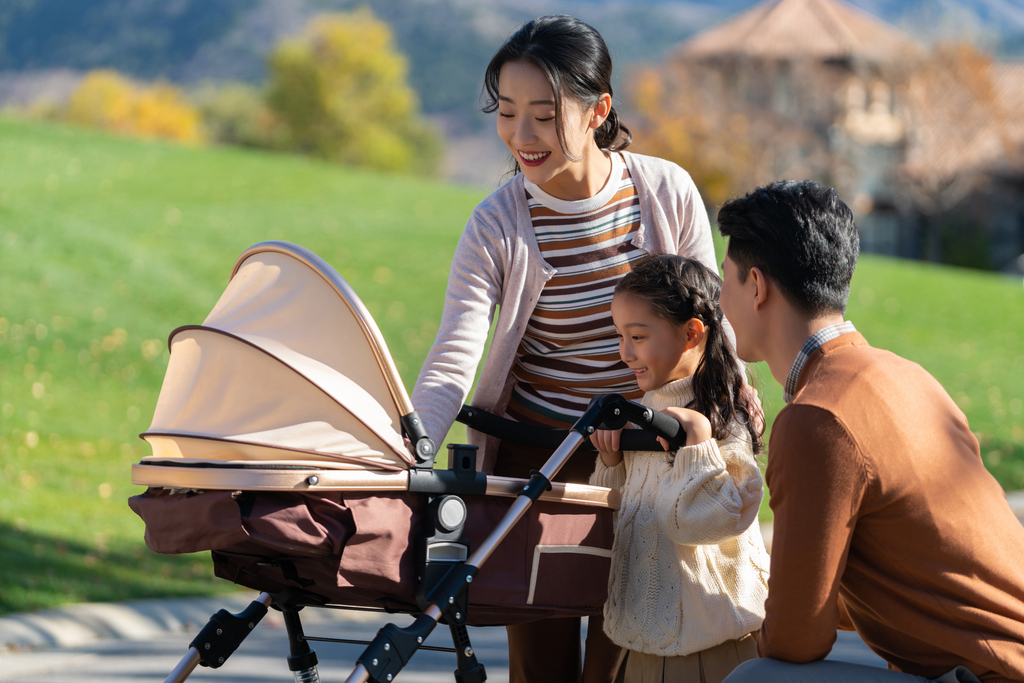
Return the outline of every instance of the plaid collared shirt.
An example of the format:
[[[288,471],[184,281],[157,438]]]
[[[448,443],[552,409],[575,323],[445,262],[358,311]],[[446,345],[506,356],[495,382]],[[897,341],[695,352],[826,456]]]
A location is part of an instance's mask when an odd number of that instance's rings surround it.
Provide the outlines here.
[[[804,366],[809,357],[825,343],[842,335],[856,331],[852,322],[844,320],[844,322],[823,328],[808,338],[801,348],[787,376],[784,391],[784,401],[787,403],[791,402],[795,395],[799,379]]]

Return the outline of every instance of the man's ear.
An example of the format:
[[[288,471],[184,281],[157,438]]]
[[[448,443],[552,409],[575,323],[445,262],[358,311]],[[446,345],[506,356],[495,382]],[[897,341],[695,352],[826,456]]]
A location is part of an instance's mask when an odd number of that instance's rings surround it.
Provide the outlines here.
[[[759,309],[767,303],[770,295],[772,286],[771,282],[763,272],[758,267],[752,267],[747,277],[753,279],[754,289],[754,304],[755,310]]]

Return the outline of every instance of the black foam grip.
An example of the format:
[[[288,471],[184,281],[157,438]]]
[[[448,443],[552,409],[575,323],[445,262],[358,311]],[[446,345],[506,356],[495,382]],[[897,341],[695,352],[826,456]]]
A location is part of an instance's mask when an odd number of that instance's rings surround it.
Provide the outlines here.
[[[681,425],[677,420],[670,416],[660,412],[652,410],[649,426],[646,428],[655,434],[664,438],[668,441],[673,450],[677,449],[685,445],[686,435]]]
[[[556,449],[565,439],[571,431],[524,424],[498,416],[475,407],[464,406],[457,417],[457,421],[483,433],[514,443],[552,450]],[[621,435],[620,446],[622,450],[635,451],[664,451],[653,433],[636,429],[624,429]],[[596,451],[591,441],[587,439],[580,445],[579,450]],[[675,424],[679,433],[679,423],[667,416],[655,413]]]

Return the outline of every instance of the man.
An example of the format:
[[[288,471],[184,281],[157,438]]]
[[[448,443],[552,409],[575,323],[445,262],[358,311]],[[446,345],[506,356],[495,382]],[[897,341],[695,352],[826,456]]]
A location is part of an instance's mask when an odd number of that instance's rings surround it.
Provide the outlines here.
[[[727,678],[729,683],[776,681],[1024,681],[1024,530],[1007,506],[1004,493],[982,464],[978,445],[963,414],[936,380],[918,365],[869,345],[843,316],[860,244],[851,212],[834,191],[811,181],[774,183],[724,205],[719,214],[720,232],[729,238],[720,306],[735,330],[738,355],[748,362],[765,360],[773,376],[784,385],[787,405],[776,417],[769,445],[766,476],[774,522],[769,593],[757,650],[764,659],[748,661]],[[855,629],[866,643],[889,663],[889,670],[822,660],[831,651],[837,628]]]

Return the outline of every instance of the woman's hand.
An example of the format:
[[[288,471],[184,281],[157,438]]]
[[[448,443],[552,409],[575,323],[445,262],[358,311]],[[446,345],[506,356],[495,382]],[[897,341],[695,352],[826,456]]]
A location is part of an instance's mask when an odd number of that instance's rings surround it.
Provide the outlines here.
[[[677,407],[670,407],[660,411],[677,420],[686,432],[686,446],[693,446],[713,438],[710,422],[707,417],[701,413],[690,409]],[[659,436],[658,441],[666,451],[670,450],[668,442]]]
[[[590,437],[591,442],[597,449],[604,464],[609,467],[615,467],[621,462],[623,457],[620,447],[620,437],[622,429],[616,430],[596,430]]]

